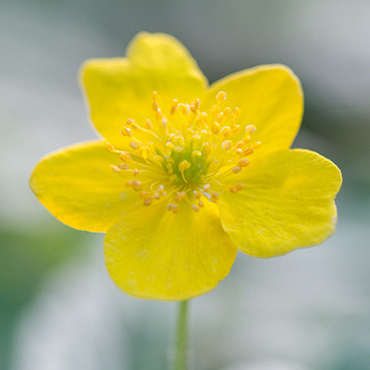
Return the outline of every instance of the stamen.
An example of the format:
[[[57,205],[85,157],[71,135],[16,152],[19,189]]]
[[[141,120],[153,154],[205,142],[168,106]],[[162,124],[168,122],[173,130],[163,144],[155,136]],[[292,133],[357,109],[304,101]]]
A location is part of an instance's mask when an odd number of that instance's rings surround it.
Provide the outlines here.
[[[242,168],[241,168],[237,166],[233,168],[232,169],[231,171],[236,174],[240,172],[241,172]]]
[[[153,201],[152,198],[147,198],[149,199],[145,199],[143,203],[145,206],[150,206],[151,205]]]
[[[251,147],[253,149],[259,148],[258,147],[262,144],[260,142],[256,142],[252,144]]]
[[[255,132],[256,131],[256,127],[253,125],[248,125],[246,128],[246,134],[251,134]]]
[[[249,164],[249,160],[246,158],[241,159],[238,163],[238,166],[241,167],[247,167]]]
[[[110,165],[111,170],[116,173],[120,172],[120,170],[117,166],[113,165]]]
[[[235,107],[231,115],[231,118],[234,120],[237,118],[240,113],[240,109],[237,107]]]
[[[196,157],[199,157],[203,154],[199,151],[193,151],[191,155],[191,159],[193,163],[194,162],[196,161]]]
[[[133,136],[133,134],[129,128],[125,127],[124,126],[121,130],[121,134],[124,136],[128,136],[129,137]]]
[[[212,134],[216,136],[220,132],[221,128],[220,130],[220,125],[216,122],[215,121],[211,127],[211,130]]]
[[[179,100],[175,99],[174,98],[173,103],[170,110],[170,115],[172,115],[176,112],[178,103],[178,101]]]
[[[119,156],[120,156],[121,160],[127,162],[132,160],[131,156],[127,153],[125,152],[121,152]]]
[[[226,92],[222,91],[221,91],[216,95],[216,99],[219,103],[226,99]]]
[[[223,116],[226,118],[230,116],[229,115],[231,114],[231,109],[230,107],[226,107],[223,112]]]
[[[228,141],[224,141],[221,145],[222,149],[226,150],[224,151],[229,151],[232,147],[233,146],[233,142],[230,140],[226,140]]]
[[[186,193],[184,192],[179,192],[175,197],[175,199],[176,203],[180,203],[181,200],[186,199]]]
[[[186,169],[190,168],[191,165],[192,164],[187,161],[188,160],[184,160],[179,164],[178,169],[180,172],[185,183],[189,183],[188,182],[185,177],[184,172]]]
[[[114,152],[115,150],[114,146],[112,144],[108,143],[106,143],[106,147],[109,152]]]
[[[152,124],[148,118],[145,122],[146,124],[146,126],[148,130],[152,130],[153,128]]]
[[[228,136],[228,135],[230,131],[230,127],[226,126],[225,126],[221,129],[221,133],[224,137]]]
[[[140,147],[138,143],[134,142],[130,142],[129,144],[131,148],[133,148],[135,150],[139,149],[139,147]]]
[[[262,143],[255,142],[247,147],[252,135],[256,130],[255,125],[248,125],[245,129],[244,137],[235,139],[241,125],[235,124],[241,109],[221,106],[226,98],[226,92],[220,90],[216,96],[215,103],[208,112],[200,111],[201,101],[197,99],[190,103],[173,100],[167,118],[163,113],[158,101],[158,93],[154,91],[152,95],[152,107],[156,121],[155,125],[148,119],[139,124],[129,117],[120,131],[122,135],[129,138],[128,143],[133,152],[117,150],[111,143],[106,143],[107,151],[118,154],[122,162],[118,165],[113,164],[109,167],[115,173],[124,171],[133,177],[124,184],[139,194],[144,206],[149,206],[157,200],[168,199],[168,210],[174,214],[178,213],[181,208],[180,203],[185,201],[197,212],[204,207],[203,197],[216,204],[225,190],[235,194],[244,189],[244,184],[224,185],[222,179],[240,172],[249,165],[250,161],[246,157],[251,155]]]

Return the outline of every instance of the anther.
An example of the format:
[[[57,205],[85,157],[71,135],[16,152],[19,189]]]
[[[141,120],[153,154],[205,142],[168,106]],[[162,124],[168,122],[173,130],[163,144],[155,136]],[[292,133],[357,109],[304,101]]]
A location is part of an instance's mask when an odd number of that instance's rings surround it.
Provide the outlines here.
[[[175,146],[172,142],[167,142],[166,145],[168,147],[174,150],[175,150],[176,147]]]
[[[188,182],[185,177],[184,172],[186,169],[190,168],[191,165],[192,164],[187,161],[188,160],[184,160],[179,164],[178,169],[180,172],[184,181],[185,182],[187,183]]]
[[[176,141],[176,137],[174,133],[171,133],[167,141],[168,142],[175,143]]]
[[[142,147],[139,152],[140,156],[144,157],[142,158],[146,158],[148,157],[150,153],[150,149],[147,147]]]
[[[211,197],[209,200],[213,202],[215,202],[219,200],[219,194],[216,192],[212,192]]]
[[[211,127],[211,130],[212,134],[217,135],[219,134],[220,130],[220,125],[216,122],[214,122]]]
[[[130,118],[129,118],[126,120],[126,124],[130,125],[131,126],[133,127],[131,128],[138,129],[138,126],[135,124],[135,120],[134,120]]]
[[[139,196],[144,199],[148,199],[150,197],[148,193],[145,191],[143,191],[139,193]]]
[[[121,152],[120,155],[119,155],[122,161],[127,162],[132,160],[131,156],[127,153],[125,152]]]
[[[180,192],[176,194],[175,199],[176,203],[180,203],[181,201],[182,200],[186,198],[186,193],[184,192]]]
[[[176,204],[170,203],[169,203],[167,207],[168,210],[175,214],[179,213],[178,212],[178,206]]]
[[[153,91],[152,96],[153,103],[154,102],[158,101],[157,100],[158,93],[155,91]]]
[[[130,169],[129,168],[128,164],[124,163],[122,163],[118,165],[119,169],[124,170]]]
[[[251,147],[253,149],[259,148],[258,147],[262,144],[260,142],[256,142],[252,144]]]
[[[129,137],[133,135],[133,134],[130,129],[131,128],[124,127],[121,129],[121,133],[123,136],[127,136]]]
[[[249,164],[249,160],[246,158],[242,158],[244,159],[239,160],[238,165],[240,167],[247,167]]]
[[[231,131],[233,134],[239,131],[240,130],[240,126],[238,125],[236,125],[232,127]]]
[[[197,212],[199,211],[199,206],[196,204],[192,204],[192,209]]]
[[[106,147],[109,152],[114,152],[115,150],[114,146],[112,144],[108,143],[106,143]]]
[[[231,149],[233,145],[233,142],[230,140],[226,140],[228,141],[224,141],[221,145],[222,149],[226,150],[227,151]]]
[[[256,131],[256,127],[253,125],[248,125],[246,128],[246,132],[247,134],[251,134],[255,132]]]
[[[178,102],[176,98],[175,100],[174,98],[173,103],[170,109],[170,115],[173,115],[176,111],[177,110],[177,106]]]
[[[219,111],[219,107],[216,105],[215,105],[211,107],[210,111],[212,115],[216,115]]]
[[[211,187],[211,184],[207,183],[208,184],[203,185],[202,189],[204,190],[202,191],[208,192]]]
[[[202,155],[206,158],[208,158],[210,156],[212,148],[211,150],[211,143],[204,143],[202,147]]]
[[[145,122],[146,122],[146,125],[147,129],[152,130],[153,127],[152,124],[148,118]]]
[[[226,107],[223,112],[224,119],[225,118],[227,118],[231,113],[231,109],[230,107]]]
[[[133,189],[136,191],[141,191],[142,189],[142,185],[141,181],[137,180],[133,180],[132,183]]]
[[[197,141],[201,140],[201,136],[199,135],[193,135],[191,138],[192,141]]]
[[[137,143],[132,141],[132,142],[129,143],[130,147],[134,149],[135,150],[136,150],[141,146]]]
[[[167,167],[166,165],[167,169],[167,173],[170,175],[174,174],[173,173],[173,169],[171,163],[167,163]]]
[[[185,115],[189,114],[190,110],[190,109],[189,105],[182,103],[181,103],[177,105],[177,107],[180,113],[181,113]]]
[[[178,145],[183,147],[185,145],[185,141],[184,137],[180,134],[178,136],[177,134],[176,140],[177,138],[177,143]]]
[[[153,201],[152,198],[148,198],[146,199],[145,199],[143,203],[145,207],[146,206],[150,206],[151,205]]]
[[[194,190],[193,192],[194,196],[196,199],[200,199],[202,195],[202,192],[198,190]]]
[[[226,99],[226,92],[222,91],[221,91],[219,92],[218,92],[216,96],[216,100],[220,103],[224,100]]]
[[[235,107],[231,115],[231,117],[234,121],[240,113],[240,108],[236,107]]]
[[[220,114],[217,114],[215,121],[220,124],[220,122],[221,124],[224,118],[223,113],[218,113]]]
[[[238,190],[237,190],[235,186],[230,186],[229,189],[230,192],[234,194],[237,193]]]
[[[242,168],[237,166],[233,168],[232,167],[231,171],[236,174],[240,172],[241,172]]]
[[[156,108],[157,117],[162,118],[163,116],[163,114],[160,108],[158,108],[158,103],[154,103],[157,104],[157,110]]]
[[[110,165],[111,170],[116,173],[120,172],[120,168],[118,168],[118,167],[114,165]]]
[[[224,126],[221,130],[221,134],[225,137],[229,134],[230,130],[230,127],[226,126]]]
[[[206,112],[202,112],[200,116],[200,120],[202,123],[206,123],[208,120],[208,116]]]
[[[135,168],[133,174],[135,177],[139,175],[140,172],[139,171],[137,168]]]
[[[191,155],[191,160],[195,162],[195,158],[198,157],[199,157],[203,154],[199,151],[193,151]]]
[[[166,128],[167,126],[168,120],[164,117],[163,116],[161,120],[163,128]]]
[[[154,101],[156,102],[153,102],[152,106],[152,110],[155,112],[158,112],[159,107],[158,102]]]

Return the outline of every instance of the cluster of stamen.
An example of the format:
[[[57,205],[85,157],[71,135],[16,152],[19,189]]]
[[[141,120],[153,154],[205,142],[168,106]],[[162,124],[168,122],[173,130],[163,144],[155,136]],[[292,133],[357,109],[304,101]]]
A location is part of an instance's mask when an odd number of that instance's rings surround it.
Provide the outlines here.
[[[200,110],[200,99],[190,104],[180,103],[174,99],[167,116],[160,108],[156,91],[153,95],[152,109],[156,120],[152,122],[149,118],[140,124],[129,118],[121,129],[123,139],[122,146],[128,150],[118,150],[108,143],[106,148],[111,152],[119,154],[121,164],[111,166],[112,171],[116,173],[123,171],[132,173],[132,178],[124,184],[137,192],[142,199],[145,206],[149,206],[155,202],[166,198],[168,202],[168,210],[176,214],[182,201],[188,202],[195,212],[204,206],[204,201],[217,202],[222,192],[227,191],[235,194],[244,188],[244,184],[236,181],[233,185],[223,185],[223,179],[239,173],[249,165],[249,156],[260,146],[260,142],[251,143],[251,136],[257,128],[248,124],[243,135],[236,121],[241,109],[227,107],[222,110],[222,104],[226,97],[226,92],[220,91],[216,96],[216,103],[208,113]]]

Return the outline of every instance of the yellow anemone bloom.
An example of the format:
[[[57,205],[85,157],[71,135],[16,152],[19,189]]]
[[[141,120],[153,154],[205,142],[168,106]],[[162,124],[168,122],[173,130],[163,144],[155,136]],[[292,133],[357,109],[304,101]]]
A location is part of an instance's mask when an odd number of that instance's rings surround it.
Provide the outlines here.
[[[184,300],[204,293],[214,288],[229,272],[238,250],[256,257],[270,257],[283,254],[297,248],[318,244],[333,233],[336,221],[335,197],[341,185],[341,173],[333,163],[311,150],[289,149],[299,128],[303,109],[303,96],[299,80],[288,67],[280,65],[264,65],[231,75],[210,86],[197,65],[183,45],[169,35],[139,33],[128,47],[127,58],[89,60],[82,67],[81,80],[94,126],[102,138],[96,141],[74,145],[48,155],[37,164],[31,176],[31,187],[40,202],[59,220],[74,228],[96,232],[106,232],[104,247],[107,268],[112,279],[123,291],[137,297],[168,300]]]

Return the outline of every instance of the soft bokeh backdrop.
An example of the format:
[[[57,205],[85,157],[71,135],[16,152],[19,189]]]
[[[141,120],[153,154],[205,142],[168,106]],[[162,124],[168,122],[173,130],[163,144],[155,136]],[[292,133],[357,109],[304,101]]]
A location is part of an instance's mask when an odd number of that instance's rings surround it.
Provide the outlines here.
[[[330,158],[343,169],[344,185],[338,198],[339,220],[337,233],[321,246],[294,252],[284,257],[264,260],[239,255],[230,275],[212,292],[191,302],[192,360],[198,370],[364,370],[370,368],[370,250],[369,245],[370,163],[370,2],[363,0],[284,0],[280,1],[246,0],[119,0],[63,0],[1,0],[0,7],[0,154],[1,167],[0,190],[0,370],[161,370],[166,369],[175,315],[175,304],[137,300],[120,293],[110,280],[103,263],[102,235],[79,232],[60,224],[37,202],[28,187],[28,177],[38,159],[51,151],[70,144],[96,138],[90,126],[76,79],[78,68],[86,58],[122,56],[128,43],[140,30],[171,33],[187,46],[211,82],[235,71],[265,63],[284,63],[291,67],[302,80],[305,96],[305,114],[302,129],[294,146],[313,149]]]

